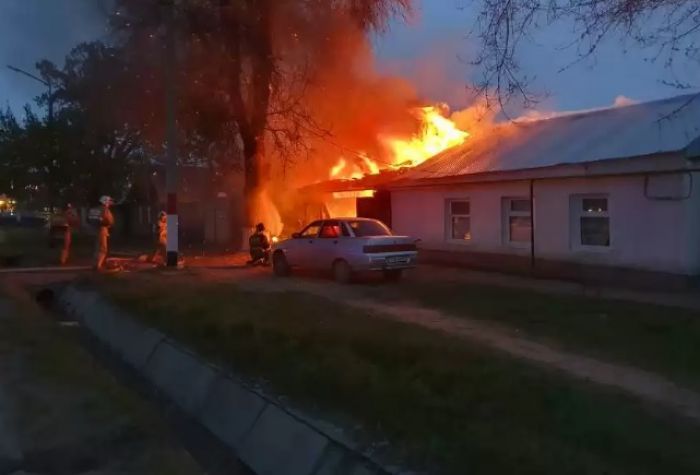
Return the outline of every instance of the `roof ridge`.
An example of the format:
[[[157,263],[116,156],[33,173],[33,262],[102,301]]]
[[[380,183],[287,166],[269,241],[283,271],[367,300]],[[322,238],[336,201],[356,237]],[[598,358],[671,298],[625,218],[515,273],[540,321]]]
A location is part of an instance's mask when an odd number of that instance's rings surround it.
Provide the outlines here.
[[[622,105],[613,105],[596,108],[568,111],[554,112],[554,115],[550,117],[545,117],[538,119],[529,119],[526,117],[517,118],[503,123],[518,124],[533,124],[562,119],[578,118],[584,116],[589,116],[602,113],[608,113],[622,110],[626,110],[646,106],[656,106],[662,103],[680,102],[681,99],[690,101],[694,97],[700,97],[700,90],[699,92],[682,94],[665,98],[642,102],[638,102]]]

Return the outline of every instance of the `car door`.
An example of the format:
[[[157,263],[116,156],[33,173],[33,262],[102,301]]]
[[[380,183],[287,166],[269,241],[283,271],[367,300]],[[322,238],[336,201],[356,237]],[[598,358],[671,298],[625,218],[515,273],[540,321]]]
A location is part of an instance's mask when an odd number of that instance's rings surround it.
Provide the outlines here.
[[[323,221],[315,221],[310,224],[299,233],[295,237],[290,244],[287,253],[287,258],[290,265],[305,268],[309,268],[313,266],[314,246],[317,240]]]
[[[315,268],[324,270],[331,269],[332,264],[339,255],[340,247],[339,242],[342,237],[341,228],[341,223],[336,220],[328,220],[324,221],[319,234],[319,238],[316,240],[313,259]]]

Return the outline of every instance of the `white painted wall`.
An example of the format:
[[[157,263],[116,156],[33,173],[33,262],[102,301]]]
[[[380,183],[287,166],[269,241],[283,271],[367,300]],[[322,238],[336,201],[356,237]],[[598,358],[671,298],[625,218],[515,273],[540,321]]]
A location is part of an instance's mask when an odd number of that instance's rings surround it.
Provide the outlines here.
[[[643,269],[690,275],[700,273],[700,189],[700,176],[694,176],[694,185],[690,198],[679,200],[653,200],[645,197],[644,177],[638,176],[601,178],[558,179],[535,182],[535,250],[538,258]],[[392,219],[395,232],[421,238],[423,247],[427,249],[484,252],[530,256],[530,247],[515,247],[504,242],[502,198],[529,197],[529,181],[483,184],[474,184],[445,188],[398,190],[392,192]],[[580,194],[607,194],[610,219],[611,247],[592,250],[581,250],[572,244],[570,196]],[[446,240],[446,200],[468,198],[471,204],[471,241],[455,244]]]

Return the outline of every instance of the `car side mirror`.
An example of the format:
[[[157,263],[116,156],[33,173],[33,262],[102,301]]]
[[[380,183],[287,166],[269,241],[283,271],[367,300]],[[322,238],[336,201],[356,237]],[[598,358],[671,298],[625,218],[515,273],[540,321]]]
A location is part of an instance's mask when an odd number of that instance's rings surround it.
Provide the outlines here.
[[[298,233],[293,233],[292,236],[293,239],[299,239],[301,236],[301,234],[297,232]]]

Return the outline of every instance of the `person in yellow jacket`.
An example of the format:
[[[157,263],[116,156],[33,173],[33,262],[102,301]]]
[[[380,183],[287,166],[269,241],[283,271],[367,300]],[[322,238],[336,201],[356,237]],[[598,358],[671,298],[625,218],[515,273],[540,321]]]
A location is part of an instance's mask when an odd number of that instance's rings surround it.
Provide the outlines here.
[[[77,213],[70,203],[68,203],[64,212],[64,219],[65,223],[63,245],[60,257],[60,265],[66,265],[70,255],[70,250],[72,242],[72,237],[73,229],[78,227],[80,224],[80,220]]]
[[[114,224],[114,218],[110,208],[113,203],[112,197],[107,196],[103,196],[99,199],[102,206],[99,219],[95,255],[95,270],[100,271],[104,269],[109,249],[109,230]]]
[[[160,264],[164,264],[166,262],[167,254],[167,215],[163,210],[159,214],[159,218],[157,224],[157,234],[156,249],[150,261]]]

